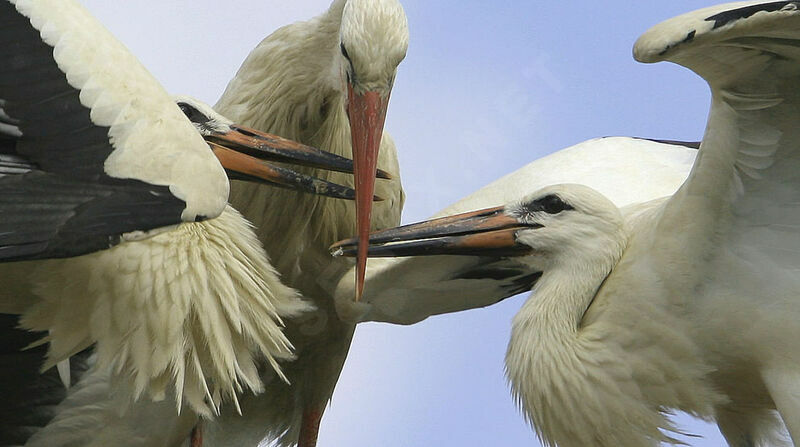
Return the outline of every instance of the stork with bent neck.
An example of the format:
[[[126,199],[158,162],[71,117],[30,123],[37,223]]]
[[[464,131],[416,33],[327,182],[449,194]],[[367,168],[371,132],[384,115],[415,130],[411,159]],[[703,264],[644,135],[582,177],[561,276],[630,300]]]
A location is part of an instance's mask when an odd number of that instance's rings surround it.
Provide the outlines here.
[[[405,12],[397,0],[335,0],[326,13],[307,21],[288,25],[272,33],[251,52],[214,108],[241,124],[316,146],[359,162],[360,154],[373,161],[357,175],[355,181],[361,204],[372,202],[373,192],[369,184],[375,180],[374,160],[377,156],[378,176],[392,177],[376,182],[374,194],[384,200],[376,202],[369,227],[363,222],[363,232],[399,225],[404,196],[400,183],[395,145],[389,135],[382,135],[385,114],[398,65],[404,59],[409,39]],[[340,375],[356,324],[343,321],[337,316],[332,295],[341,276],[353,265],[347,260],[331,258],[327,247],[335,241],[356,233],[356,205],[340,201],[324,200],[262,188],[252,188],[242,182],[232,182],[230,200],[256,227],[256,232],[285,283],[297,289],[318,308],[299,321],[287,321],[286,333],[296,350],[297,359],[283,369],[291,384],[265,378],[266,393],[243,400],[242,410],[246,417],[249,406],[258,415],[268,438],[280,438],[281,445],[315,446],[320,419]],[[232,414],[210,427],[205,439],[213,445],[215,436],[225,440],[245,420]],[[353,186],[353,178],[312,168],[305,172]]]

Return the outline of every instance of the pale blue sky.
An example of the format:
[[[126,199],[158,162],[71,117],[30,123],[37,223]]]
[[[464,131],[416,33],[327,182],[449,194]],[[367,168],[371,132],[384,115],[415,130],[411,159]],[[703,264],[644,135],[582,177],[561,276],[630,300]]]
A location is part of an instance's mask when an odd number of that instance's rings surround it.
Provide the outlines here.
[[[636,37],[658,21],[714,3],[695,0],[675,0],[659,2],[603,1],[540,2],[536,1],[404,0],[412,36],[408,56],[398,74],[386,126],[397,142],[407,199],[404,221],[420,220],[496,178],[550,152],[595,136],[622,135],[695,140],[701,138],[710,99],[706,85],[696,76],[681,67],[667,64],[648,66],[633,62],[630,50]],[[360,326],[331,408],[323,419],[320,446],[449,446],[540,445],[515,408],[503,376],[503,359],[512,317],[526,297],[517,296],[491,308],[432,318],[409,328],[372,323]],[[112,2],[102,0],[82,0],[157,76],[171,93],[190,94],[213,104],[252,46],[279,26],[313,16],[327,9],[329,0],[229,0],[225,2],[203,0]],[[715,427],[681,418],[684,429],[710,437],[687,441],[694,446],[718,446],[723,444]]]

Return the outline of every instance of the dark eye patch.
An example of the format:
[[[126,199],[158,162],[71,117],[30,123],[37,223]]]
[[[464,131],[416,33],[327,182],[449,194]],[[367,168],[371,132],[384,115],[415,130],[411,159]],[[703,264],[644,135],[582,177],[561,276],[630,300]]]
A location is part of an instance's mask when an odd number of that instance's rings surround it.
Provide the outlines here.
[[[188,103],[182,102],[178,102],[177,104],[181,110],[188,119],[194,123],[200,124],[205,123],[209,121],[209,117],[202,113],[196,108]]]
[[[522,207],[525,212],[531,213],[544,211],[549,214],[557,214],[566,210],[574,210],[572,206],[565,202],[558,196],[554,194],[551,194],[535,200],[526,204]]]

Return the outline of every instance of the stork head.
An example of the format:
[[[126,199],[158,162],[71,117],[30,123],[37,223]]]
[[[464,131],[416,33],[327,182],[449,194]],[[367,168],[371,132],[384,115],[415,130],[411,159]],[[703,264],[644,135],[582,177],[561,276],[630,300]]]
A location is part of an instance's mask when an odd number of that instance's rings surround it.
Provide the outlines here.
[[[569,266],[603,269],[607,272],[619,259],[627,241],[623,217],[618,208],[601,194],[586,186],[573,184],[548,186],[527,196],[522,200],[508,205],[460,214],[376,232],[371,235],[368,252],[370,257],[436,255],[471,255],[491,258],[516,257],[530,267],[531,271],[542,271]],[[331,248],[336,254],[355,255],[355,239],[337,243]]]
[[[514,233],[514,244],[528,249],[532,259],[544,264],[540,266],[543,270],[554,267],[583,262],[606,265],[610,262],[615,262],[620,256],[626,242],[623,218],[618,208],[602,194],[586,186],[575,184],[563,184],[546,187],[505,208],[504,213],[527,227]],[[608,257],[607,261],[598,257]]]
[[[400,3],[396,0],[349,0],[343,9],[339,35],[339,50],[344,60],[343,75],[347,85],[353,89],[355,95],[362,95],[368,92],[373,92],[388,100],[398,66],[405,57],[408,48],[409,34],[406,15]]]
[[[238,125],[213,110],[209,105],[190,97],[182,96],[175,98],[177,105],[207,142],[225,169],[229,177],[233,179],[253,181],[338,198],[351,199],[355,198],[355,191],[347,187],[324,180],[298,173],[286,168],[270,164],[266,160],[290,163],[344,172],[353,172],[353,164],[351,160],[271,134],[264,133]],[[387,176],[381,170],[378,176]]]
[[[355,175],[357,235],[364,241],[368,237],[378,155],[390,95],[398,66],[406,54],[409,36],[407,21],[403,8],[397,0],[348,0],[343,10],[339,36],[339,48],[341,55],[341,70],[347,97],[347,112],[350,123]],[[357,257],[356,288],[356,301],[361,296],[366,265],[366,244],[362,245]]]

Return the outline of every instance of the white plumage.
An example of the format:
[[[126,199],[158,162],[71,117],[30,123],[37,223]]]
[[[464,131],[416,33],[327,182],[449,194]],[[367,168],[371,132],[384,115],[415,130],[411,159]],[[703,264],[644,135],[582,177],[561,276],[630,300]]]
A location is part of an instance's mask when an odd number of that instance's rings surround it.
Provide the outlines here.
[[[293,290],[283,285],[266,257],[249,224],[230,206],[220,217],[205,222],[183,224],[172,230],[135,243],[128,243],[93,254],[66,260],[41,261],[30,274],[32,291],[37,300],[22,316],[21,325],[27,329],[50,332],[50,362],[44,368],[95,343],[99,369],[111,369],[117,375],[132,382],[120,381],[118,393],[130,392],[134,401],[143,394],[161,400],[175,387],[178,409],[184,400],[195,410],[207,415],[223,398],[235,400],[239,388],[259,392],[263,390],[256,367],[264,359],[279,372],[277,361],[291,359],[291,346],[281,332],[282,318],[295,317],[309,308]]]
[[[596,189],[620,207],[644,202],[672,194],[686,178],[697,153],[690,143],[672,144],[644,139],[623,137],[608,137],[589,140],[561,150],[539,159],[491,183],[435,214],[434,218],[462,213],[494,205],[518,201],[530,193],[548,185],[563,183],[581,183]],[[448,275],[457,270],[455,257],[445,264],[438,258],[412,257],[400,258],[370,259],[368,263],[368,285],[361,303],[352,303],[353,284],[348,274],[343,277],[336,291],[336,305],[340,314],[353,321],[377,321],[398,324],[414,324],[430,316],[481,307],[496,303],[498,299],[495,285],[472,283],[462,279],[460,284],[448,281]],[[465,257],[464,267],[475,262]]]
[[[313,307],[280,282],[250,224],[233,208],[227,207],[228,181],[224,171],[241,178],[339,198],[353,198],[354,190],[263,162],[255,157],[352,172],[352,162],[291,141],[239,127],[206,106],[186,97],[174,102],[131,54],[75,1],[1,1],[0,107],[0,210],[0,260],[58,259],[2,265],[3,289],[0,293],[0,312],[22,314],[21,324],[24,329],[46,332],[49,349],[46,369],[95,344],[97,372],[111,372],[116,402],[108,410],[120,412],[143,395],[155,400],[174,399],[178,415],[184,403],[205,417],[217,413],[222,400],[233,400],[243,391],[262,392],[259,368],[269,368],[285,381],[277,361],[292,359],[291,345],[282,332],[282,318],[294,317]],[[67,383],[69,368],[58,367]],[[56,439],[41,441],[54,446]]]
[[[2,97],[5,118],[22,131],[6,140],[13,154],[31,157],[26,173],[2,175],[4,257],[19,259],[72,256],[115,245],[115,241],[142,240],[137,243],[123,243],[106,251],[76,258],[9,266],[3,283],[12,283],[0,307],[5,312],[21,312],[25,328],[49,332],[50,350],[45,369],[98,342],[99,367],[112,369],[134,399],[145,392],[154,398],[163,398],[166,390],[176,388],[179,408],[184,398],[197,410],[208,414],[222,397],[232,397],[242,386],[260,389],[253,358],[256,351],[280,358],[291,357],[289,345],[281,333],[279,313],[291,310],[295,294],[280,284],[272,270],[265,269],[279,296],[256,296],[250,313],[237,309],[247,301],[239,301],[230,288],[234,281],[209,277],[204,262],[213,261],[222,272],[226,261],[239,259],[239,268],[266,260],[243,219],[234,213],[216,222],[227,201],[228,181],[220,163],[193,125],[145,69],[120,44],[76,2],[24,1],[2,4],[3,19],[7,26],[2,38],[18,40],[4,45],[29,49],[6,60]],[[179,246],[192,236],[192,227],[211,228],[238,220],[241,233],[218,241],[218,252],[204,257]],[[158,213],[162,199],[175,220],[136,221],[137,205],[144,216],[149,212]],[[210,220],[172,229],[155,227],[203,218]],[[182,254],[179,263],[165,270],[170,254]],[[165,192],[148,185],[165,186],[177,201],[162,198]],[[209,280],[222,282],[215,291],[206,293]],[[93,237],[100,243],[83,247],[81,239]],[[219,237],[224,230],[200,235],[197,239]],[[26,76],[41,78],[32,88]],[[225,346],[224,341],[238,336],[238,343]],[[260,278],[247,284],[261,286],[266,282]],[[240,252],[226,252],[226,242]],[[190,268],[197,272],[197,277],[185,274]],[[132,201],[131,211],[126,210],[126,200]],[[119,230],[109,226],[119,221]]]
[[[3,302],[4,309],[25,314],[26,325],[65,335],[52,348],[63,356],[97,340],[100,366],[111,366],[117,382],[131,380],[132,384],[121,392],[137,396],[144,391],[156,399],[167,397],[190,403],[195,411],[208,415],[222,399],[244,390],[261,391],[261,378],[277,390],[286,389],[280,371],[268,367],[256,372],[255,361],[264,358],[275,366],[275,359],[289,357],[288,344],[280,333],[280,316],[295,316],[310,305],[297,300],[292,290],[281,285],[247,229],[217,220],[225,218],[242,219],[238,214],[223,213],[218,219],[177,227],[159,234],[151,233],[136,245],[123,244],[110,251],[63,261],[48,261],[47,271],[57,273],[38,288],[33,307],[16,295]],[[63,402],[62,415],[36,437],[44,445],[107,439],[106,433],[125,429],[125,422],[113,416],[120,404],[96,391],[103,387],[89,387],[94,393]],[[311,86],[314,93],[323,93],[336,104],[327,119],[332,128],[320,134],[334,141],[342,154],[348,144],[348,124],[341,97],[347,72],[336,28],[319,51],[329,54],[332,64],[328,71],[319,74],[326,84]],[[388,37],[393,46],[381,54],[389,69],[375,71],[372,65],[360,67],[357,97],[362,95],[361,87],[379,89],[384,108],[394,77],[394,69],[405,54],[405,19],[397,2],[386,2],[390,11],[377,11],[377,17],[399,19],[400,39]],[[329,357],[324,346],[317,355],[306,354],[332,366],[329,371],[302,364],[297,369],[323,377],[325,383],[312,385],[297,394],[315,403],[313,410],[320,412],[329,397],[345,354],[340,352]],[[333,226],[323,223],[311,233],[330,232],[314,250],[320,254],[314,260],[327,259],[326,245],[352,231],[354,216],[351,206],[328,202],[324,205],[344,213]],[[265,429],[278,435],[289,426],[261,423],[262,414],[242,410],[259,421],[258,427],[231,438],[223,434],[217,437],[215,427],[229,427],[223,419],[219,425],[209,424],[207,442],[226,444],[246,438],[260,440]],[[302,215],[283,223],[260,230],[264,240],[295,242],[309,233]],[[316,203],[300,195],[276,195],[256,204],[261,213],[282,213],[282,207],[303,212],[302,203]],[[164,414],[163,406],[142,400],[127,411],[132,418],[158,413],[165,424],[184,429],[185,416]],[[287,405],[273,405],[277,418],[299,429],[299,416],[307,405],[293,398]],[[332,320],[328,330],[336,334],[334,342],[347,348],[353,328]],[[281,73],[266,86],[280,93],[282,83],[309,68],[298,62],[289,73]],[[295,103],[265,111],[252,103],[262,120],[285,119],[284,110],[294,109]],[[402,193],[396,180],[383,196],[389,199],[387,209],[402,202]],[[69,425],[78,420],[102,426],[96,433],[70,432]],[[71,307],[63,295],[64,289],[86,294],[79,303],[89,308]],[[299,323],[300,331],[313,336],[321,326],[312,317]],[[327,158],[309,164],[349,172],[353,169]],[[160,443],[160,432],[140,433],[130,442]],[[397,172],[394,151],[384,149],[382,167]],[[23,283],[30,278],[24,264],[9,267]],[[282,399],[269,392],[266,400],[248,396],[241,405]],[[337,2],[327,23],[339,20],[345,2]],[[375,20],[358,15],[370,6],[362,1],[351,20]],[[22,291],[28,299],[31,284],[13,284],[8,290]],[[280,251],[280,262],[292,263],[297,253]],[[356,45],[351,51],[355,62],[364,51]],[[367,31],[387,38],[380,25]],[[347,269],[348,263],[339,261],[334,275]],[[331,306],[319,315],[336,317]],[[263,338],[277,328],[280,338]],[[399,209],[393,209],[393,225],[399,221]],[[60,316],[80,314],[66,323]],[[193,261],[201,262],[202,268],[186,267]],[[190,291],[193,299],[176,299]],[[141,309],[158,302],[160,309]],[[305,55],[304,61],[312,60],[318,53]],[[65,275],[84,274],[75,281]],[[109,379],[92,375],[102,383]],[[259,291],[244,289],[260,285]],[[379,142],[382,125],[376,129]],[[239,406],[228,409],[238,414]],[[176,312],[162,312],[172,306]],[[289,197],[282,202],[274,197]]]
[[[533,287],[533,292],[514,319],[506,360],[507,376],[521,408],[547,446],[635,446],[677,443],[670,411],[679,410],[716,421],[730,446],[783,445],[781,419],[796,442],[800,439],[800,404],[796,398],[799,353],[792,341],[799,336],[797,296],[800,291],[795,211],[799,196],[796,122],[800,109],[796,89],[800,68],[797,44],[800,15],[797,2],[739,2],[697,11],[660,24],[643,35],[633,50],[638,61],[670,60],[698,72],[712,86],[712,105],[706,132],[689,177],[671,197],[622,208],[583,184],[550,185],[502,207],[376,233],[371,239],[373,255],[454,254],[483,256],[449,263],[451,278],[497,284],[496,299],[513,286]],[[352,254],[351,244],[337,245]]]
[[[404,11],[396,0],[335,0],[327,12],[309,21],[292,24],[275,31],[252,51],[214,108],[234,120],[261,130],[273,132],[356,160],[359,151],[352,146],[364,145],[360,152],[377,151],[377,167],[393,175],[392,180],[378,180],[374,194],[386,200],[375,203],[371,224],[373,229],[398,225],[404,197],[400,184],[395,146],[388,134],[381,137],[383,122],[379,109],[385,111],[398,66],[404,57],[408,42],[408,31]],[[283,368],[292,386],[271,380],[264,398],[257,396],[242,402],[244,418],[234,414],[223,415],[218,423],[208,425],[205,442],[211,446],[277,437],[281,445],[299,444],[311,447],[316,441],[319,421],[332,394],[348,351],[355,327],[353,323],[341,321],[335,310],[331,296],[335,285],[351,265],[348,261],[330,259],[327,248],[333,241],[354,234],[357,208],[351,204],[234,183],[230,202],[255,224],[257,233],[282,278],[318,306],[316,311],[299,320],[287,322],[287,335],[297,350],[298,360]],[[354,180],[335,173],[314,173],[333,181],[349,185]],[[362,177],[374,179],[374,169],[362,168]],[[355,105],[367,103],[364,109],[379,113],[366,113]],[[275,239],[273,234],[286,235]]]

